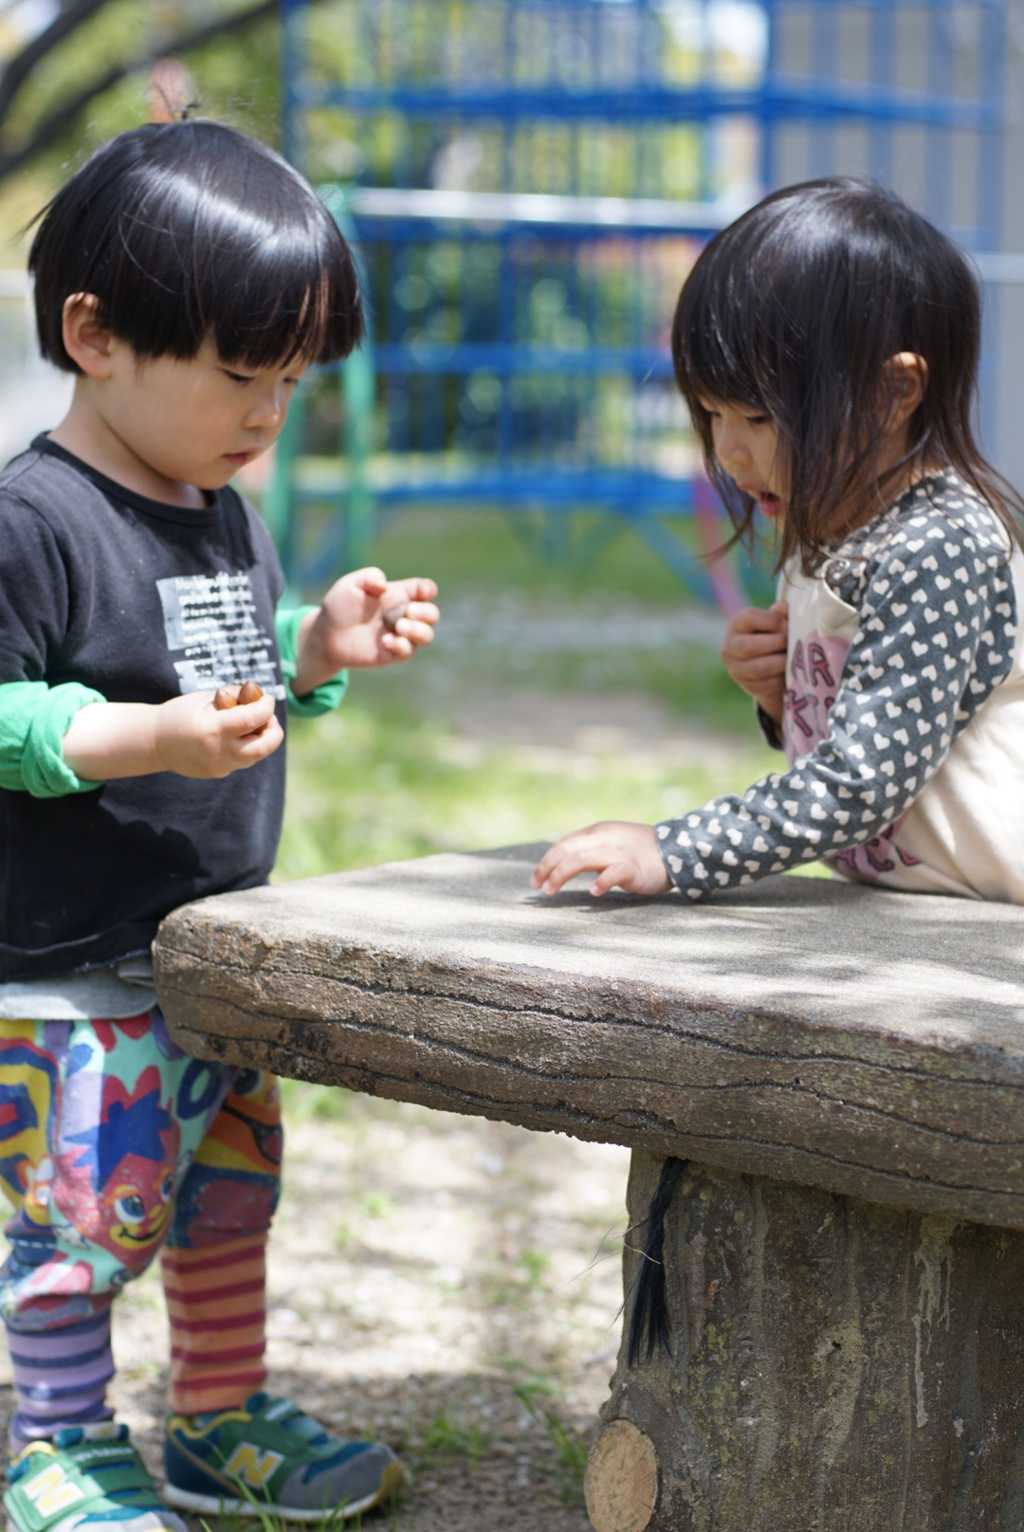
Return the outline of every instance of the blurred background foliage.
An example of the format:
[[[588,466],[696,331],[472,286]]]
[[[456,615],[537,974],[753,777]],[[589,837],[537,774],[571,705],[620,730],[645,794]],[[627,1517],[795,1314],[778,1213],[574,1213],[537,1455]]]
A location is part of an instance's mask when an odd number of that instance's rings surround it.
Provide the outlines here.
[[[278,7],[274,0],[106,0],[9,0],[0,6],[0,230],[7,241],[7,263],[15,264],[16,243],[27,217],[101,142],[151,116],[151,72],[155,63],[173,56],[186,64],[200,110],[274,143],[278,139],[280,112],[280,47]]]
[[[453,847],[539,839],[603,815],[652,821],[729,787],[741,787],[769,765],[745,700],[728,681],[715,652],[722,620],[694,610],[673,574],[628,531],[581,516],[572,535],[586,556],[552,558],[552,526],[537,515],[508,520],[455,507],[381,516],[369,554],[392,574],[429,573],[439,581],[445,618],[434,650],[389,673],[355,678],[351,696],[337,716],[293,729],[288,813],[279,876],[299,876]],[[280,31],[276,5],[243,0],[0,0],[0,266],[23,264],[26,223],[71,171],[107,138],[160,112],[161,90],[275,145],[280,137]],[[694,255],[688,241],[668,241],[643,259],[627,238],[598,244],[570,281],[555,252],[523,248],[519,256],[529,297],[517,309],[518,341],[581,348],[595,341],[590,315],[606,315],[602,344],[623,345],[640,318],[663,346],[680,277]],[[501,68],[500,38],[484,24],[490,8],[463,0],[435,0],[408,10],[416,25],[395,27],[401,7],[326,0],[313,7],[314,59],[324,77],[366,79],[382,67],[414,74],[432,68],[437,49],[460,50],[461,66],[481,79]],[[550,454],[550,441],[587,437],[599,456],[628,448],[665,472],[686,466],[681,406],[666,378],[632,396],[614,376],[588,391],[576,377],[518,379],[517,418],[524,445]],[[549,123],[515,140],[513,184],[523,190],[689,198],[698,184],[698,146],[691,129],[671,127],[637,159],[637,136],[612,125],[586,135]],[[384,246],[367,254],[379,341],[472,340],[487,333],[497,280],[497,252],[491,245],[439,242],[391,271]],[[367,134],[339,113],[311,116],[309,167],[315,179],[362,178],[380,185],[497,185],[501,140],[489,129],[441,139],[385,114]],[[444,410],[450,450],[483,456],[493,447],[498,381],[483,368],[449,409],[434,378],[420,380],[376,447],[397,454],[413,451],[432,411]],[[31,360],[31,339],[0,304],[0,403],[9,425],[8,452],[59,417],[61,383]],[[337,451],[342,425],[338,383],[327,377],[311,385],[308,452],[328,458]],[[581,64],[567,40],[544,31],[543,14],[520,58],[548,66],[553,48],[567,77]],[[697,71],[695,49],[667,24],[662,44],[680,80]],[[257,471],[244,487],[258,501],[263,487]],[[743,64],[724,51],[717,67],[735,71]]]
[[[0,38],[4,59],[0,80],[0,100],[3,104],[4,169],[8,157],[32,148],[46,122],[75,105],[80,116],[54,132],[51,148],[59,163],[43,157],[40,170],[60,175],[68,158],[77,162],[114,133],[136,124],[148,115],[148,74],[154,62],[173,55],[186,60],[199,86],[198,104],[212,115],[231,117],[259,136],[275,140],[279,115],[280,55],[278,5],[263,0],[66,0],[15,0],[0,11]],[[4,98],[7,78],[19,81],[9,105]]]
[[[620,535],[585,569],[545,561],[529,548],[507,519],[462,509],[411,512],[383,525],[370,553],[394,578],[424,570],[440,583],[443,619],[434,646],[406,666],[352,677],[350,693],[339,712],[326,719],[293,723],[285,829],[276,877],[290,878],[440,851],[546,840],[603,817],[652,823],[727,791],[741,791],[779,761],[759,737],[750,701],[728,678],[716,651],[724,618],[686,602],[672,573],[635,539]]]

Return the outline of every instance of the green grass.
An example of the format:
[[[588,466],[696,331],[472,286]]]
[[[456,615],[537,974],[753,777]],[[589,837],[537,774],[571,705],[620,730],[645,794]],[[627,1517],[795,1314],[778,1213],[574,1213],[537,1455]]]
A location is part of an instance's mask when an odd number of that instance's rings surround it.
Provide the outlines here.
[[[708,646],[688,644],[646,650],[606,647],[597,642],[591,650],[569,650],[552,653],[539,662],[534,654],[516,655],[515,651],[485,657],[492,687],[526,685],[548,693],[585,692],[628,692],[648,694],[662,705],[680,721],[679,738],[686,739],[686,722],[696,720],[717,731],[736,735],[737,749],[759,740],[751,700],[732,682],[716,653]]]
[[[347,1120],[351,1113],[353,1102],[363,1100],[344,1087],[287,1079],[280,1081],[283,1096],[290,1120],[303,1123],[313,1121],[339,1122]]]
[[[539,518],[510,519],[489,512],[420,510],[406,512],[385,525],[371,552],[390,574],[430,573],[441,586],[442,623],[436,644],[407,665],[355,678],[350,696],[336,715],[292,724],[285,831],[275,877],[284,880],[439,852],[553,839],[588,822],[611,817],[655,824],[727,791],[742,791],[781,760],[761,742],[749,699],[731,682],[706,632],[709,614],[695,610],[675,577],[626,529],[616,530],[588,566],[571,560],[545,561],[534,545],[541,530]],[[580,749],[560,727],[559,698],[590,697],[586,720],[601,724],[603,697],[613,724],[627,698],[654,701],[668,719],[671,749]],[[509,694],[538,711],[531,745],[509,743],[494,725]],[[594,532],[594,518],[580,518],[581,539]]]
[[[457,738],[446,726],[387,705],[378,711],[354,701],[326,718],[293,726],[285,829],[275,878],[279,881],[454,849],[472,849],[551,839],[590,821],[613,817],[653,823],[725,791],[742,789],[777,762],[750,727],[750,740],[738,745],[727,770],[706,763],[704,740],[695,738],[692,762],[676,767],[653,758],[564,752],[516,751]]]
[[[463,1457],[474,1470],[491,1442],[491,1435],[474,1424],[463,1425],[444,1416],[439,1416],[432,1422],[425,1435],[421,1457],[422,1463],[429,1463],[431,1459]]]
[[[555,1472],[559,1482],[560,1498],[569,1504],[583,1501],[583,1483],[590,1444],[573,1425],[562,1420],[548,1401],[543,1403],[543,1397],[553,1391],[541,1381],[513,1384],[514,1391],[528,1413],[547,1435],[555,1451]]]
[[[412,573],[425,573],[436,579],[443,592],[520,590],[556,598],[600,595],[633,596],[655,606],[675,606],[685,596],[677,576],[623,523],[608,517],[581,514],[545,523],[540,514],[519,512],[505,515],[489,510],[412,508],[383,521],[369,551],[370,559],[398,579]],[[693,549],[692,522],[680,519],[668,523],[686,550]]]

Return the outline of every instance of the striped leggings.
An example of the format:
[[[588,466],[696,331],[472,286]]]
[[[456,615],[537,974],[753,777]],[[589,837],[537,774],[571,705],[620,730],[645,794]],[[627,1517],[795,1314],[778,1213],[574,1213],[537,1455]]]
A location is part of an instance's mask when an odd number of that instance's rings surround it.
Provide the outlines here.
[[[272,1076],[189,1058],[171,1041],[158,1009],[125,1021],[0,1021],[0,1182],[15,1211],[5,1227],[11,1251],[0,1273],[0,1312],[7,1329],[17,1400],[10,1450],[60,1428],[110,1417],[104,1391],[114,1372],[110,1335],[111,1305],[119,1289],[143,1273],[159,1250],[171,1332],[170,1409],[186,1414],[236,1407],[264,1383],[265,1245],[279,1190],[281,1135],[278,1088]]]

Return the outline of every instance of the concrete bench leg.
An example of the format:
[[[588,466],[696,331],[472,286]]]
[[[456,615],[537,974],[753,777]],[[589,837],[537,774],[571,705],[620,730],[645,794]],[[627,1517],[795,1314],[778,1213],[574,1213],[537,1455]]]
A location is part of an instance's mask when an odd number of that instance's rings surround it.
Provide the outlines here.
[[[664,1273],[674,1351],[627,1366],[625,1341],[587,1473],[587,1507],[596,1532],[877,1532],[1018,1532],[1024,1525],[1024,1234],[690,1163],[685,1166],[665,1222]],[[636,1271],[644,1221],[664,1161],[634,1150],[629,1190],[630,1223],[624,1267],[627,1292]]]

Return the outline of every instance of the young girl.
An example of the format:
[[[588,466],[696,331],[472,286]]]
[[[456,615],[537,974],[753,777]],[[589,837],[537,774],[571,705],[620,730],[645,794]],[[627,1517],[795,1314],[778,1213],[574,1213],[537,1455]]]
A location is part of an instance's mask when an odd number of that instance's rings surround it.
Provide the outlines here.
[[[294,1404],[264,1392],[264,1253],[281,1163],[279,1101],[271,1077],[185,1058],[168,1037],[153,993],[148,947],[161,917],[187,899],[264,883],[274,862],[283,805],[285,709],[314,716],[340,701],[345,668],[403,661],[430,640],[437,617],[432,580],[389,582],[374,568],[343,577],[317,607],[282,609],[283,577],[263,523],[228,485],[236,470],[274,442],[304,369],[348,354],[363,332],[351,253],[309,185],[269,149],[221,125],[198,121],[148,126],[117,137],[74,176],[46,210],[31,252],[41,350],[76,379],[68,416],[0,474],[0,1180],[15,1208],[0,1289],[16,1389],[6,1510],[14,1532],[182,1532],[108,1407],[111,1302],[161,1251],[172,1341],[167,1500],[197,1512],[268,1506],[291,1521],[355,1514],[389,1496],[402,1474],[386,1445],[334,1440]],[[264,694],[237,700],[249,680]],[[218,687],[235,706],[214,707]]]
[[[1024,583],[1017,496],[984,460],[971,426],[980,340],[980,294],[966,259],[948,239],[893,195],[872,185],[838,177],[790,187],[765,199],[708,245],[681,291],[673,332],[675,370],[713,477],[740,535],[761,515],[774,522],[781,570],[778,600],[769,611],[744,610],[729,623],[722,653],[731,676],[755,699],[763,729],[786,754],[788,769],[653,828],[619,821],[595,825],[560,839],[535,869],[533,884],[552,894],[582,871],[596,871],[595,896],[616,887],[653,896],[674,886],[692,900],[821,858],[843,877],[894,888],[1024,903],[1024,677],[1019,612]]]

